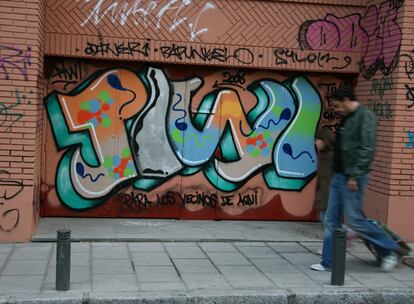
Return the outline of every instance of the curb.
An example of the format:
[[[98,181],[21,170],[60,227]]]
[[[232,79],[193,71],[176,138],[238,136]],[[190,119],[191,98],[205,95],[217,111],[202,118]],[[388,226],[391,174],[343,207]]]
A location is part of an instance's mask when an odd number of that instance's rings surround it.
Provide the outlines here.
[[[309,304],[313,303],[336,304],[340,303],[353,304],[414,304],[414,291],[407,289],[379,290],[375,289],[340,290],[304,292],[287,289],[278,291],[254,291],[226,292],[222,291],[216,292],[172,293],[163,295],[155,294],[119,293],[97,294],[93,293],[75,294],[66,293],[62,294],[28,296],[0,296],[0,304],[108,304],[112,303],[123,304],[215,304],[286,304]]]

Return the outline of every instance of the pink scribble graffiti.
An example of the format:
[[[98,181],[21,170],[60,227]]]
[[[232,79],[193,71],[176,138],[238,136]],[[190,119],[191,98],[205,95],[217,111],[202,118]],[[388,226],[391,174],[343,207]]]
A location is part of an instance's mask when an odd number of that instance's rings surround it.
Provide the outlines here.
[[[0,56],[0,74],[4,74],[3,79],[7,80],[10,79],[9,74],[9,69],[15,68],[20,71],[23,76],[25,81],[29,80],[28,79],[28,68],[31,64],[31,48],[27,46],[27,50],[22,50],[18,48],[11,46],[0,44],[0,50],[2,53]]]
[[[327,14],[324,19],[318,20],[308,20],[301,25],[298,36],[301,49],[305,49],[325,51],[359,51],[363,52],[360,63],[360,68],[362,75],[366,78],[371,78],[379,69],[383,75],[390,75],[395,68],[398,62],[402,35],[401,30],[397,22],[397,13],[403,2],[404,1],[387,0],[378,5],[369,6],[366,12],[362,17],[358,14],[354,14],[344,17],[337,17],[331,14]]]
[[[384,75],[390,75],[398,63],[400,47],[402,35],[401,30],[396,20],[398,7],[394,2],[387,1],[380,4],[379,7],[373,5],[368,8],[366,13],[363,18],[361,24],[367,33],[369,38],[368,43],[361,61],[361,72],[365,78],[371,78],[379,68]]]
[[[363,30],[360,24],[361,18],[360,14],[354,14],[344,17],[337,17],[331,14],[327,14],[324,20],[309,20],[302,24],[299,31],[299,44],[302,49],[306,49],[330,51],[348,51],[363,50],[366,45],[367,45],[368,37],[367,33]]]

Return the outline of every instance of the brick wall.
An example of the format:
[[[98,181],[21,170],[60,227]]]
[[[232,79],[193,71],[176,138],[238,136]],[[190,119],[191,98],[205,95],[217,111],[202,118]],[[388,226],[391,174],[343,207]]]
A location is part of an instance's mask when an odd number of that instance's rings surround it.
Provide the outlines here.
[[[413,195],[414,193],[408,193],[408,187],[402,187],[400,181],[411,179],[412,175],[407,170],[412,169],[412,153],[406,149],[407,129],[408,131],[411,119],[410,118],[413,114],[408,108],[409,101],[406,100],[406,92],[405,86],[408,77],[405,73],[405,64],[409,62],[404,58],[400,56],[409,53],[412,49],[412,39],[409,39],[410,34],[408,34],[412,29],[405,16],[409,10],[409,4],[398,10],[398,15],[395,21],[401,31],[402,35],[400,52],[397,56],[398,64],[389,74],[385,75],[379,71],[369,78],[360,77],[358,84],[358,92],[361,100],[368,106],[382,104],[381,110],[388,113],[377,113],[378,125],[378,141],[377,154],[371,187],[372,190],[389,195]],[[377,80],[384,80],[389,84],[382,97],[377,96],[374,87]],[[378,6],[381,2],[369,4]],[[384,54],[390,53],[390,50],[385,50]],[[389,107],[383,106],[387,103]]]
[[[71,0],[47,1],[47,15],[45,55],[118,60],[128,60],[165,63],[244,67],[266,69],[358,73],[357,63],[360,52],[359,45],[353,46],[345,54],[339,46],[330,50],[305,48],[300,46],[298,34],[300,26],[308,21],[322,20],[329,14],[344,16],[363,12],[365,1],[350,0],[346,1],[324,0],[290,1],[231,1],[217,0],[211,3],[206,1],[188,1],[189,5],[179,8],[164,10],[169,2],[165,0],[160,0],[154,9],[147,9],[149,1],[143,1],[132,14],[130,9],[135,2],[130,1],[126,10],[124,5],[127,1],[113,2],[116,6],[111,6],[112,1],[78,1],[75,6]],[[148,14],[142,17],[142,10],[147,10]],[[332,59],[326,61],[327,56]],[[278,53],[274,54],[277,47]]]
[[[20,1],[0,1],[1,12],[0,17],[0,56],[1,60],[0,77],[0,158],[0,240],[24,241],[29,239],[34,228],[37,215],[38,203],[38,189],[40,174],[42,123],[43,71],[43,57],[45,10],[45,0],[22,0]]]
[[[399,195],[413,197],[414,195],[414,132],[414,103],[414,2],[408,1],[403,8],[401,24],[402,32],[402,39],[400,55],[401,61],[396,71],[398,79],[396,95],[396,111],[394,127],[395,141],[395,146],[398,150],[395,159],[392,165],[392,169],[398,171],[392,178],[399,182],[395,186],[395,190],[399,191]]]
[[[357,92],[361,101],[376,112],[378,123],[377,148],[368,194],[367,204],[366,208],[369,216],[375,217],[386,222],[404,237],[412,240],[414,236],[412,230],[411,219],[414,209],[414,181],[413,177],[414,159],[414,146],[410,137],[410,132],[414,130],[414,106],[412,107],[414,95],[409,87],[414,87],[413,77],[414,57],[413,49],[414,45],[414,28],[413,24],[414,16],[414,3],[406,0],[400,8],[397,2],[370,1],[367,5],[367,11],[373,6],[386,20],[382,23],[376,18],[371,18],[371,26],[377,29],[382,39],[376,42],[376,47],[365,55],[366,62],[378,61],[377,69],[365,74],[361,73],[358,82]]]

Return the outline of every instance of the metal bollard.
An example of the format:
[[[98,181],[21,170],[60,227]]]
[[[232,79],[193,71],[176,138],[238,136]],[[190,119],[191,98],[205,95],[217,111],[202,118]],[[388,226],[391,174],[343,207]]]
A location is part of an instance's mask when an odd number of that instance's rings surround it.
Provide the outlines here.
[[[344,285],[345,266],[346,246],[346,237],[347,231],[344,227],[335,229],[333,247],[333,260],[331,278],[331,285],[342,286]]]
[[[56,290],[69,290],[70,286],[70,275],[71,243],[71,231],[66,229],[62,229],[57,231],[57,240],[56,263]]]

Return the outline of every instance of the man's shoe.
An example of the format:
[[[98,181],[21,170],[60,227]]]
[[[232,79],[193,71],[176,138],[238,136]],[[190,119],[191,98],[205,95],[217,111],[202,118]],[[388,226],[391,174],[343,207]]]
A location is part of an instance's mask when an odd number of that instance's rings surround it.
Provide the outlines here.
[[[391,272],[396,266],[398,262],[398,258],[396,254],[394,252],[389,255],[382,258],[381,267],[384,272]]]
[[[331,269],[322,265],[323,264],[314,264],[310,266],[311,269],[317,271],[331,271]]]
[[[323,250],[322,248],[318,249],[317,248],[316,253],[317,255],[322,256]]]

